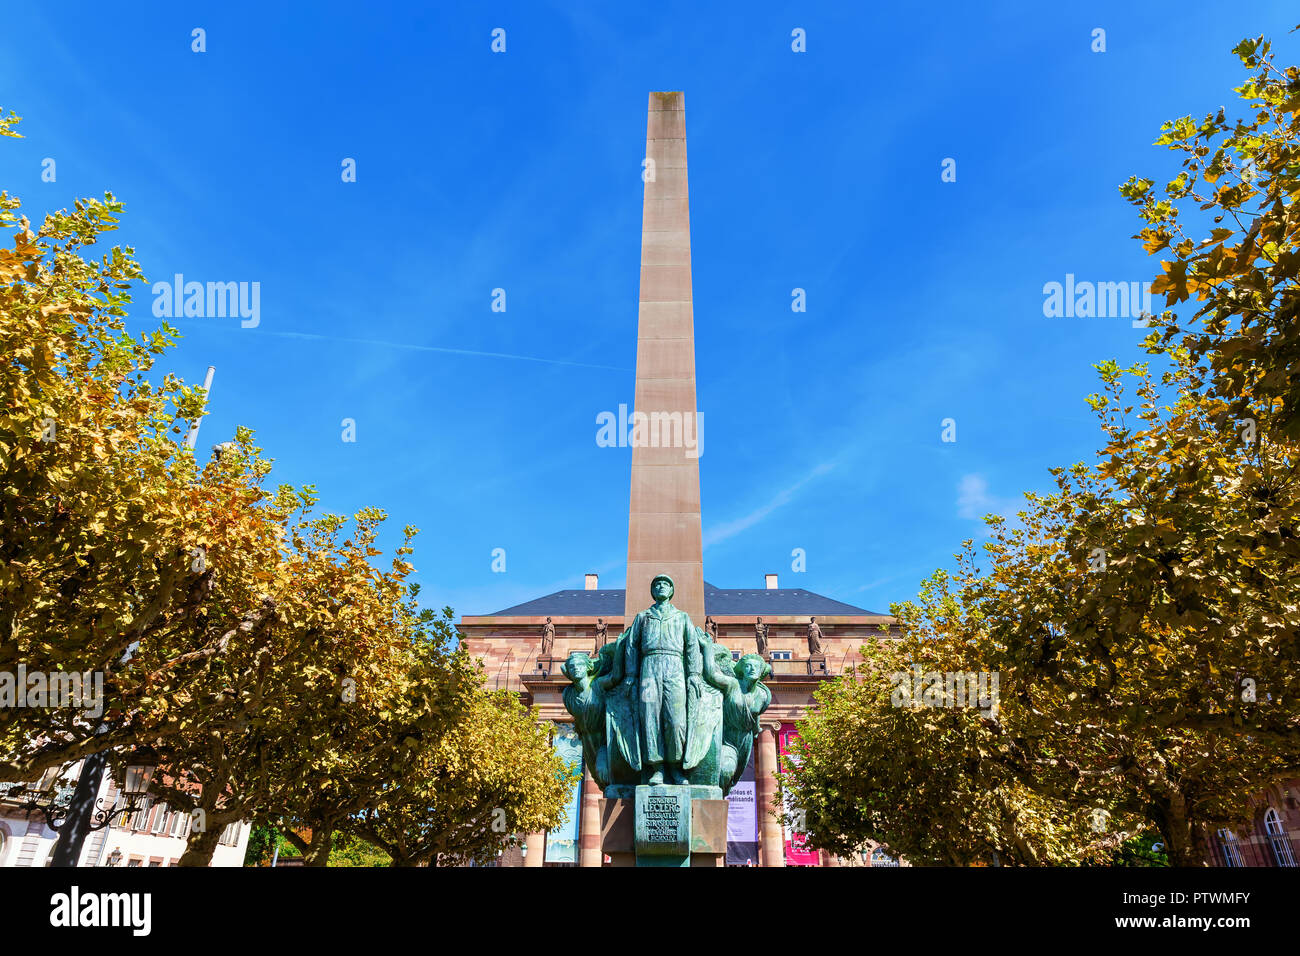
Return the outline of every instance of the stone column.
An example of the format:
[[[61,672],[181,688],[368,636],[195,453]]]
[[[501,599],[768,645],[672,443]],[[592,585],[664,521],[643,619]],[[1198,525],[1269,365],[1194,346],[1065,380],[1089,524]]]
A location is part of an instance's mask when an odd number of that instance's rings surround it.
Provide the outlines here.
[[[783,833],[779,819],[773,814],[780,812],[776,777],[777,761],[776,735],[780,725],[764,723],[757,739],[755,772],[757,809],[759,820],[760,865],[766,867],[785,867]]]
[[[545,831],[526,834],[525,844],[527,852],[524,858],[524,867],[541,867],[544,862],[546,839]]]
[[[579,865],[583,867],[601,867],[603,860],[603,855],[601,847],[600,802],[601,795],[598,785],[588,771],[584,771],[581,799],[579,843]]]
[[[650,580],[658,573],[668,573],[676,583],[673,604],[701,626],[705,615],[703,582],[699,454],[703,451],[697,410],[684,97],[681,92],[654,92],[649,95],[646,143],[634,412],[651,416],[646,422],[660,432],[643,436],[653,445],[635,444],[632,450],[625,621],[648,606]]]

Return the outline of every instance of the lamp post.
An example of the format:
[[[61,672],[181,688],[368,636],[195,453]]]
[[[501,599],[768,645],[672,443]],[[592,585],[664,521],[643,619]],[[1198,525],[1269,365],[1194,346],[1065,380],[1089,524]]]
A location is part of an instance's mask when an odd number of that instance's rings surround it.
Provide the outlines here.
[[[65,817],[66,826],[57,839],[49,863],[50,867],[76,867],[85,839],[89,832],[106,825],[111,816],[112,809],[104,809],[98,796],[109,757],[107,750],[100,750],[84,759]],[[128,646],[119,663],[119,667],[128,662],[135,652],[136,643]],[[111,728],[106,719],[95,728],[94,735],[98,736],[109,733]]]
[[[185,446],[192,450],[195,448],[200,425],[202,419],[196,417],[184,441]],[[203,388],[205,409],[209,396],[210,398],[215,369],[212,365],[207,368]]]
[[[96,753],[85,759],[70,801],[66,808],[58,807],[54,785],[58,772],[44,774],[36,786],[31,795],[19,808],[29,813],[40,812],[48,826],[60,834],[49,862],[51,867],[76,867],[86,835],[109,825],[114,814],[120,812],[134,812],[147,792],[157,763],[156,757],[151,750],[137,749],[128,759],[125,783],[122,795],[125,799],[106,806],[98,793],[108,758],[108,752]]]

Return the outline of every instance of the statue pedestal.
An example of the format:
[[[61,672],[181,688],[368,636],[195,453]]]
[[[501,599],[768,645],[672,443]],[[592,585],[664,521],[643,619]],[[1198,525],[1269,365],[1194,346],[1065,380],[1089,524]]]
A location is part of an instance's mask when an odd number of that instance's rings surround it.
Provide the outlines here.
[[[610,787],[600,802],[601,851],[611,858],[610,866],[724,866],[726,857],[727,800],[721,798],[719,789],[681,785]]]

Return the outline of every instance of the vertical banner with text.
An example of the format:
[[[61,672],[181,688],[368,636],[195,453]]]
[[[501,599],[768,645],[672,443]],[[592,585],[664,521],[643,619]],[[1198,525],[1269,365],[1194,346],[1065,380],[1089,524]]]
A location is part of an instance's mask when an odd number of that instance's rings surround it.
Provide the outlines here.
[[[727,842],[727,865],[757,865],[758,845],[756,803],[756,785],[752,750],[749,761],[739,780],[728,795]]]
[[[581,742],[571,723],[557,724],[553,744],[561,759],[577,778],[573,791],[565,810],[565,818],[561,825],[547,833],[544,861],[548,863],[577,865],[583,765]]]

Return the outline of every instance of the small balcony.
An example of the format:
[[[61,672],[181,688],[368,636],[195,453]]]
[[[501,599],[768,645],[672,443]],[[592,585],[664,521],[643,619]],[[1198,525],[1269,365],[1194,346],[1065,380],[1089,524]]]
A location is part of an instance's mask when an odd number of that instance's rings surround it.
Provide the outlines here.
[[[822,678],[834,676],[840,671],[835,662],[823,655],[815,657],[795,657],[792,652],[770,652],[768,658],[773,678],[788,677],[803,677]]]

